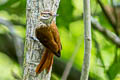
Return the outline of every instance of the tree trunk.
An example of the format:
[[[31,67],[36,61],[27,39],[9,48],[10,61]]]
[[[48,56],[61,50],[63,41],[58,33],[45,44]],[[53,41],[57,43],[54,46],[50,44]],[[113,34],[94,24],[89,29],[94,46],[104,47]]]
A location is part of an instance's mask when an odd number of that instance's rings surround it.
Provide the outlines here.
[[[41,74],[37,75],[36,74],[35,70],[37,65],[38,65],[40,61],[41,55],[42,52],[44,47],[43,46],[43,45],[38,42],[31,39],[30,36],[34,37],[35,35],[35,29],[37,26],[38,24],[39,26],[38,22],[38,18],[40,14],[41,11],[48,10],[54,13],[56,13],[59,5],[60,0],[27,0],[26,14],[27,20],[27,29],[26,34],[25,49],[24,53],[25,53],[24,67],[24,71],[23,80],[50,80],[51,73],[51,69],[50,71],[47,75],[45,71],[41,72]]]
[[[84,0],[84,4],[83,2],[84,6],[84,41],[85,45],[84,50],[84,61],[82,69],[81,78],[79,79],[84,80],[88,80],[89,70],[90,59],[91,51],[91,25],[90,12],[90,0]]]

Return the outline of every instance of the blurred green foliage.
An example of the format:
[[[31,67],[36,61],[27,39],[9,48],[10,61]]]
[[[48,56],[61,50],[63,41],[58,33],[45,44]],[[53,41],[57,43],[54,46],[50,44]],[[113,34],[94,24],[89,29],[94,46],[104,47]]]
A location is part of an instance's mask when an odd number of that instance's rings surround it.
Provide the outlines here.
[[[25,11],[26,4],[26,0],[7,0],[5,3],[0,5],[0,10],[4,10],[11,14],[21,15],[25,15],[25,13],[26,9]],[[3,0],[3,1],[4,1],[5,0]]]
[[[21,73],[20,68],[17,63],[16,65],[16,62],[14,62],[7,56],[1,52],[0,53],[0,69],[1,75],[0,76],[0,80],[17,80],[15,79],[14,79],[12,75],[12,71],[16,73],[17,74],[20,74]],[[21,75],[19,75],[19,76],[20,76]]]
[[[57,22],[58,26],[64,26],[69,29],[69,25],[72,21],[73,16],[73,12],[74,6],[73,8],[72,0],[66,1],[68,0],[61,0],[60,5],[58,10],[58,14],[61,15],[57,18]]]
[[[74,52],[77,41],[80,37],[80,42],[81,44],[78,52],[77,53],[73,66],[81,71],[82,63],[83,63],[84,47],[84,24],[83,19],[72,22],[75,17],[82,16],[83,12],[83,1],[81,0],[61,0],[60,6],[58,10],[59,17],[57,17],[57,24],[59,28],[60,35],[63,48],[62,53],[62,58],[66,63],[71,57],[73,52]],[[90,72],[90,76],[94,77],[97,80],[120,80],[120,49],[118,49],[118,53],[116,58],[115,50],[116,52],[116,46],[107,39],[102,35],[98,31],[92,30],[93,35],[92,35],[97,42],[100,48],[101,59],[98,55],[96,44],[93,40],[92,43],[92,50],[91,59]],[[3,3],[1,2],[5,0],[0,0],[1,4],[0,5],[0,18],[4,18],[14,23],[14,21],[21,24],[25,24],[26,22],[25,14],[26,0],[7,0]],[[4,73],[0,75],[0,80],[14,80],[14,79],[11,74],[11,70],[15,71],[20,74],[20,67],[17,66],[19,65],[9,59],[9,57],[5,55],[4,56],[2,52],[0,54],[0,72],[2,72]],[[91,0],[91,8],[92,14],[96,14],[96,16],[95,16],[104,27],[112,31],[111,25],[109,24],[104,15],[98,4],[97,4],[95,0]],[[25,30],[26,30],[25,26],[19,25],[14,24],[14,28],[16,32],[20,37],[25,38]],[[59,80],[60,76],[58,78],[55,72],[53,75],[52,73],[52,79]],[[102,0],[102,1],[105,5],[109,5],[111,4],[109,0]],[[4,30],[3,25],[0,25],[0,34],[3,34]],[[104,66],[103,68],[103,64],[104,62],[105,68]],[[98,77],[94,76],[97,75]],[[117,57],[117,61],[116,59]]]

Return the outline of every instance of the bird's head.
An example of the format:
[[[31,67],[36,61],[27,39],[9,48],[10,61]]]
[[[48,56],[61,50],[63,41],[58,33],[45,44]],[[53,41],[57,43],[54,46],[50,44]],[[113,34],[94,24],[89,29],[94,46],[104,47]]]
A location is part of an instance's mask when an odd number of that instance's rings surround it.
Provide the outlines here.
[[[48,11],[43,11],[45,12],[41,12],[40,18],[40,22],[41,21],[46,24],[48,25],[52,23],[53,19],[57,16],[59,15],[55,14],[54,14]]]

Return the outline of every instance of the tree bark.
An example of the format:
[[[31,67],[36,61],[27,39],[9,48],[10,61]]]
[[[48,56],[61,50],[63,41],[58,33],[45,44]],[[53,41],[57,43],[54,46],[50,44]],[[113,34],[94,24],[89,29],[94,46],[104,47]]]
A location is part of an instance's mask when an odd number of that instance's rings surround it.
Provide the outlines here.
[[[40,26],[40,24],[38,24],[40,21],[38,21],[38,18],[41,12],[45,10],[48,10],[54,13],[56,13],[59,5],[60,0],[27,0],[26,14],[27,20],[27,29],[26,34],[25,49],[24,53],[25,53],[24,69],[24,71],[23,80],[50,80],[51,73],[51,69],[50,71],[47,75],[46,72],[47,71],[40,72],[42,73],[38,75],[37,76],[35,71],[36,67],[40,61],[41,55],[44,47],[43,46],[43,45],[38,42],[31,39],[30,36],[34,37],[35,35],[35,29],[37,26],[38,25]]]
[[[90,11],[90,0],[84,0],[84,4],[83,2],[84,6],[84,16],[83,14],[84,18],[84,45],[85,43],[84,52],[84,60],[82,70],[81,76],[80,80],[88,80],[89,70],[90,59],[91,53],[91,24]]]

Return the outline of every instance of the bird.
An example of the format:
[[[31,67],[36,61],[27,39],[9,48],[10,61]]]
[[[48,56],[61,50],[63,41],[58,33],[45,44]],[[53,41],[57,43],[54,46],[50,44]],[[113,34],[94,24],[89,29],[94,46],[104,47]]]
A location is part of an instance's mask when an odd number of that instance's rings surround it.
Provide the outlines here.
[[[43,54],[39,64],[37,66],[36,71],[35,69],[36,73],[37,74],[41,73],[44,69],[47,71],[48,74],[53,63],[53,59],[54,55],[58,57],[62,56],[61,55],[61,51],[62,47],[59,34],[56,24],[54,21],[55,17],[56,19],[57,14],[53,14],[52,12],[48,11],[44,11],[40,13],[40,16],[38,20],[41,20],[39,21],[43,23],[41,25],[36,27],[35,31],[35,35],[36,37],[45,48],[43,52]]]

